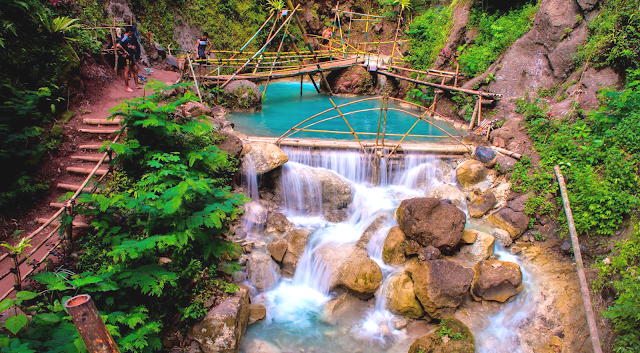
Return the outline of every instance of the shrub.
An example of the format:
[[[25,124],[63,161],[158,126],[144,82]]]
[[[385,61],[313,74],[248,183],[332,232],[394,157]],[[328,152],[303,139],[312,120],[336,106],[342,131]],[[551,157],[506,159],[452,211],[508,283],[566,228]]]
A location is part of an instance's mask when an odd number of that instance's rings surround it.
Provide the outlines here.
[[[478,30],[478,34],[473,44],[463,46],[458,49],[460,54],[459,59],[461,70],[471,77],[475,76],[483,72],[512,44],[529,30],[534,21],[538,6],[530,3],[525,3],[522,7],[513,9],[505,13],[499,11],[492,14],[482,11],[481,7],[476,6],[472,9],[467,27]]]
[[[452,23],[452,9],[449,5],[442,7],[430,7],[413,21],[406,32],[411,40],[411,46],[409,59],[412,63],[413,67],[417,69],[424,70],[431,68],[444,47],[447,41]]]
[[[168,88],[155,83],[153,96],[131,100],[119,106],[113,116],[121,116],[128,127],[127,140],[111,146],[118,156],[115,161],[125,168],[126,173],[119,171],[102,194],[80,195],[77,210],[92,220],[93,229],[83,238],[82,251],[76,268],[38,274],[32,277],[44,286],[39,295],[33,294],[34,306],[21,306],[33,316],[27,329],[16,328],[17,338],[0,340],[0,346],[23,345],[40,352],[83,352],[84,346],[60,303],[81,288],[83,293],[91,294],[98,308],[104,311],[107,325],[122,352],[147,352],[159,350],[162,346],[160,338],[165,329],[187,326],[207,313],[203,302],[237,288],[224,280],[224,275],[237,268],[230,259],[237,255],[239,247],[228,240],[230,222],[237,217],[246,198],[240,194],[232,194],[228,185],[238,163],[214,146],[217,140],[212,125],[200,118],[185,118],[176,113],[177,107],[196,98],[191,92],[167,102],[161,102],[162,91]],[[40,322],[36,319],[39,315],[49,317],[50,321]],[[3,311],[16,303],[3,302]]]
[[[585,44],[579,47],[578,58],[583,61],[590,60],[595,63],[595,67],[614,66],[619,69],[638,68],[640,61],[640,9],[636,0],[610,0],[602,3],[600,14],[589,23],[589,36]]]

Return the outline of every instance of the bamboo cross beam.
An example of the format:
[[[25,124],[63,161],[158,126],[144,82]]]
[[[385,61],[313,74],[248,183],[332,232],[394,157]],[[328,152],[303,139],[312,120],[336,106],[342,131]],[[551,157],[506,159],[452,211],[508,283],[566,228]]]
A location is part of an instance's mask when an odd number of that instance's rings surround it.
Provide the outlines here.
[[[366,151],[359,138],[358,137],[358,136],[351,126],[346,118],[341,112],[338,107],[330,97],[329,101],[330,100],[336,110],[341,116],[351,131],[351,132],[362,148],[364,152],[365,151],[366,153]]]

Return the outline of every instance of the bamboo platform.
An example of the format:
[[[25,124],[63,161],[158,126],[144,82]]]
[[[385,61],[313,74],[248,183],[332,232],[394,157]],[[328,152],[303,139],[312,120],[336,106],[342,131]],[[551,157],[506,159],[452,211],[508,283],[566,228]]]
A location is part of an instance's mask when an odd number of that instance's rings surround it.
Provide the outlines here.
[[[347,68],[363,64],[365,60],[358,58],[350,58],[346,59],[307,64],[301,66],[297,68],[273,71],[273,73],[258,72],[256,73],[247,73],[235,75],[232,80],[247,80],[255,82],[270,80],[274,80],[312,74],[319,72],[330,71]],[[207,81],[209,83],[222,83],[227,81],[234,75],[218,75],[214,76],[201,76],[200,78]]]
[[[361,150],[362,148],[358,142],[353,140],[335,140],[323,139],[301,138],[283,138],[279,144],[281,146],[306,147],[321,149],[346,149]],[[451,155],[461,155],[469,152],[469,149],[465,146],[455,142],[443,142],[434,143],[424,142],[403,142],[400,148],[404,151]],[[258,142],[275,143],[279,138],[273,137],[266,137],[250,136],[245,139],[248,142]],[[362,141],[362,145],[366,148],[375,148],[375,141]],[[384,147],[391,149],[396,146],[397,141],[385,141]]]

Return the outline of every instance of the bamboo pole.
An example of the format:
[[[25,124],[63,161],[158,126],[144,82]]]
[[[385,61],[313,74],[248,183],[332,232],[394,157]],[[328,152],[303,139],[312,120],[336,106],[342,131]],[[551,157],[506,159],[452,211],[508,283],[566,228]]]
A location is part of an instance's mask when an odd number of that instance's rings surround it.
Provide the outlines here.
[[[478,109],[478,101],[476,101],[476,103],[474,106],[474,108],[471,119],[470,120],[469,127],[469,131],[471,131],[473,129],[476,117],[476,116]]]
[[[416,121],[410,128],[402,137],[400,140],[393,149],[387,156],[387,160],[392,156],[400,145],[404,140],[410,133],[415,127],[422,119],[427,112],[428,111],[425,111],[420,118],[419,117]],[[390,136],[392,135],[390,134],[389,134]]]
[[[114,70],[117,76],[118,66],[118,53],[117,53],[115,29],[116,25],[115,17],[113,17],[113,28],[110,28],[110,31],[112,39],[112,46],[114,53]]]
[[[82,294],[74,297],[67,300],[64,305],[72,319],[72,320],[90,353],[118,353],[120,352],[115,342],[109,333],[101,317],[90,296],[86,294]]]
[[[383,108],[384,104],[384,100],[386,96],[386,94],[385,94],[381,103],[380,110],[379,120],[378,122],[376,138],[375,145],[375,151],[377,154],[378,150],[378,142],[380,133],[380,129],[382,120]]]
[[[478,119],[477,123],[479,127],[481,125],[482,117],[482,96],[479,95],[477,99],[478,103]]]
[[[454,87],[457,87],[458,78],[459,70],[459,64],[457,58],[456,59],[456,70],[454,78]]]
[[[519,160],[520,159],[522,158],[522,155],[508,150],[506,149],[494,146],[491,148],[500,153]]]
[[[584,266],[581,253],[578,236],[576,231],[564,178],[558,165],[555,165],[554,169],[556,174],[561,191],[562,198],[570,234],[572,246],[576,263],[576,268],[578,275],[582,297],[584,307],[590,334],[591,342],[595,353],[602,353],[602,349],[596,323],[589,292],[589,287],[584,270]]]
[[[280,16],[281,15],[277,14],[271,29],[267,37],[267,39],[271,38],[271,37],[276,26],[279,18]],[[264,53],[261,53],[256,65],[256,66],[253,71],[254,73],[258,70],[258,66],[259,66],[262,59]]]
[[[424,81],[420,81],[391,73],[385,70],[379,70],[378,72],[384,75],[416,83],[424,85],[449,91],[454,91],[461,92],[473,95],[480,95],[486,98],[490,99],[494,99],[502,97],[502,95],[498,94],[480,91],[472,90],[456,87],[446,85],[442,85]]]
[[[188,56],[186,57],[189,63],[190,70],[193,76],[196,89],[199,99],[201,103],[203,102],[201,93],[199,87],[198,83],[197,78],[194,71],[191,60],[190,55],[186,55]]]
[[[272,76],[275,65],[278,58],[278,55],[281,49],[283,44],[286,37],[287,32],[289,24],[285,27],[285,29],[284,34],[280,43],[278,47],[278,51],[270,69],[269,76],[267,79],[263,93],[263,97],[266,93],[267,89],[270,79]],[[302,80],[301,82],[301,96],[302,94]]]
[[[338,107],[330,97],[329,101],[330,100],[336,110],[341,116],[351,131],[353,135],[360,145],[361,146],[364,151],[365,149],[363,145],[362,147],[362,144],[356,133],[351,126],[346,118],[341,112]]]

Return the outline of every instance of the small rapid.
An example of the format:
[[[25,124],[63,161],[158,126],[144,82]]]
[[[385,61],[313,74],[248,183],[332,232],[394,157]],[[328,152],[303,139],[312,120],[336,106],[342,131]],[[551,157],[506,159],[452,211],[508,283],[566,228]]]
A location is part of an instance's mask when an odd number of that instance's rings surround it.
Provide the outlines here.
[[[256,340],[269,342],[284,352],[303,350],[307,352],[351,352],[384,353],[406,352],[416,338],[427,333],[424,329],[408,330],[402,319],[387,310],[385,293],[389,279],[401,271],[382,260],[383,245],[390,228],[397,225],[394,214],[401,201],[408,198],[425,196],[425,191],[440,184],[455,183],[454,169],[448,161],[428,155],[408,154],[401,158],[381,163],[381,177],[378,185],[371,184],[372,166],[370,157],[358,152],[336,151],[313,151],[309,149],[285,148],[285,152],[289,157],[289,162],[283,165],[280,179],[283,203],[280,211],[299,228],[308,229],[311,233],[292,278],[282,277],[274,287],[252,297],[252,302],[264,304],[267,310],[266,320],[250,325],[242,342]],[[368,231],[372,232],[366,246],[366,251],[371,259],[376,262],[382,271],[383,281],[372,299],[347,305],[346,312],[333,319],[326,308],[333,301],[339,300],[339,294],[331,292],[331,269],[322,255],[322,248],[331,246],[337,249],[355,244]],[[478,352],[517,352],[517,346],[508,346],[529,307],[536,304],[528,297],[532,286],[529,274],[523,271],[525,291],[496,315],[486,318],[488,326],[476,335]],[[339,176],[351,185],[353,198],[343,222],[328,222],[323,215],[322,185],[311,174],[319,170]],[[247,175],[245,181],[253,200],[255,176]],[[502,259],[518,263],[517,258],[500,249],[495,249]],[[259,238],[261,230],[254,227],[250,236]],[[494,350],[482,347],[496,347],[501,345],[506,350]]]

